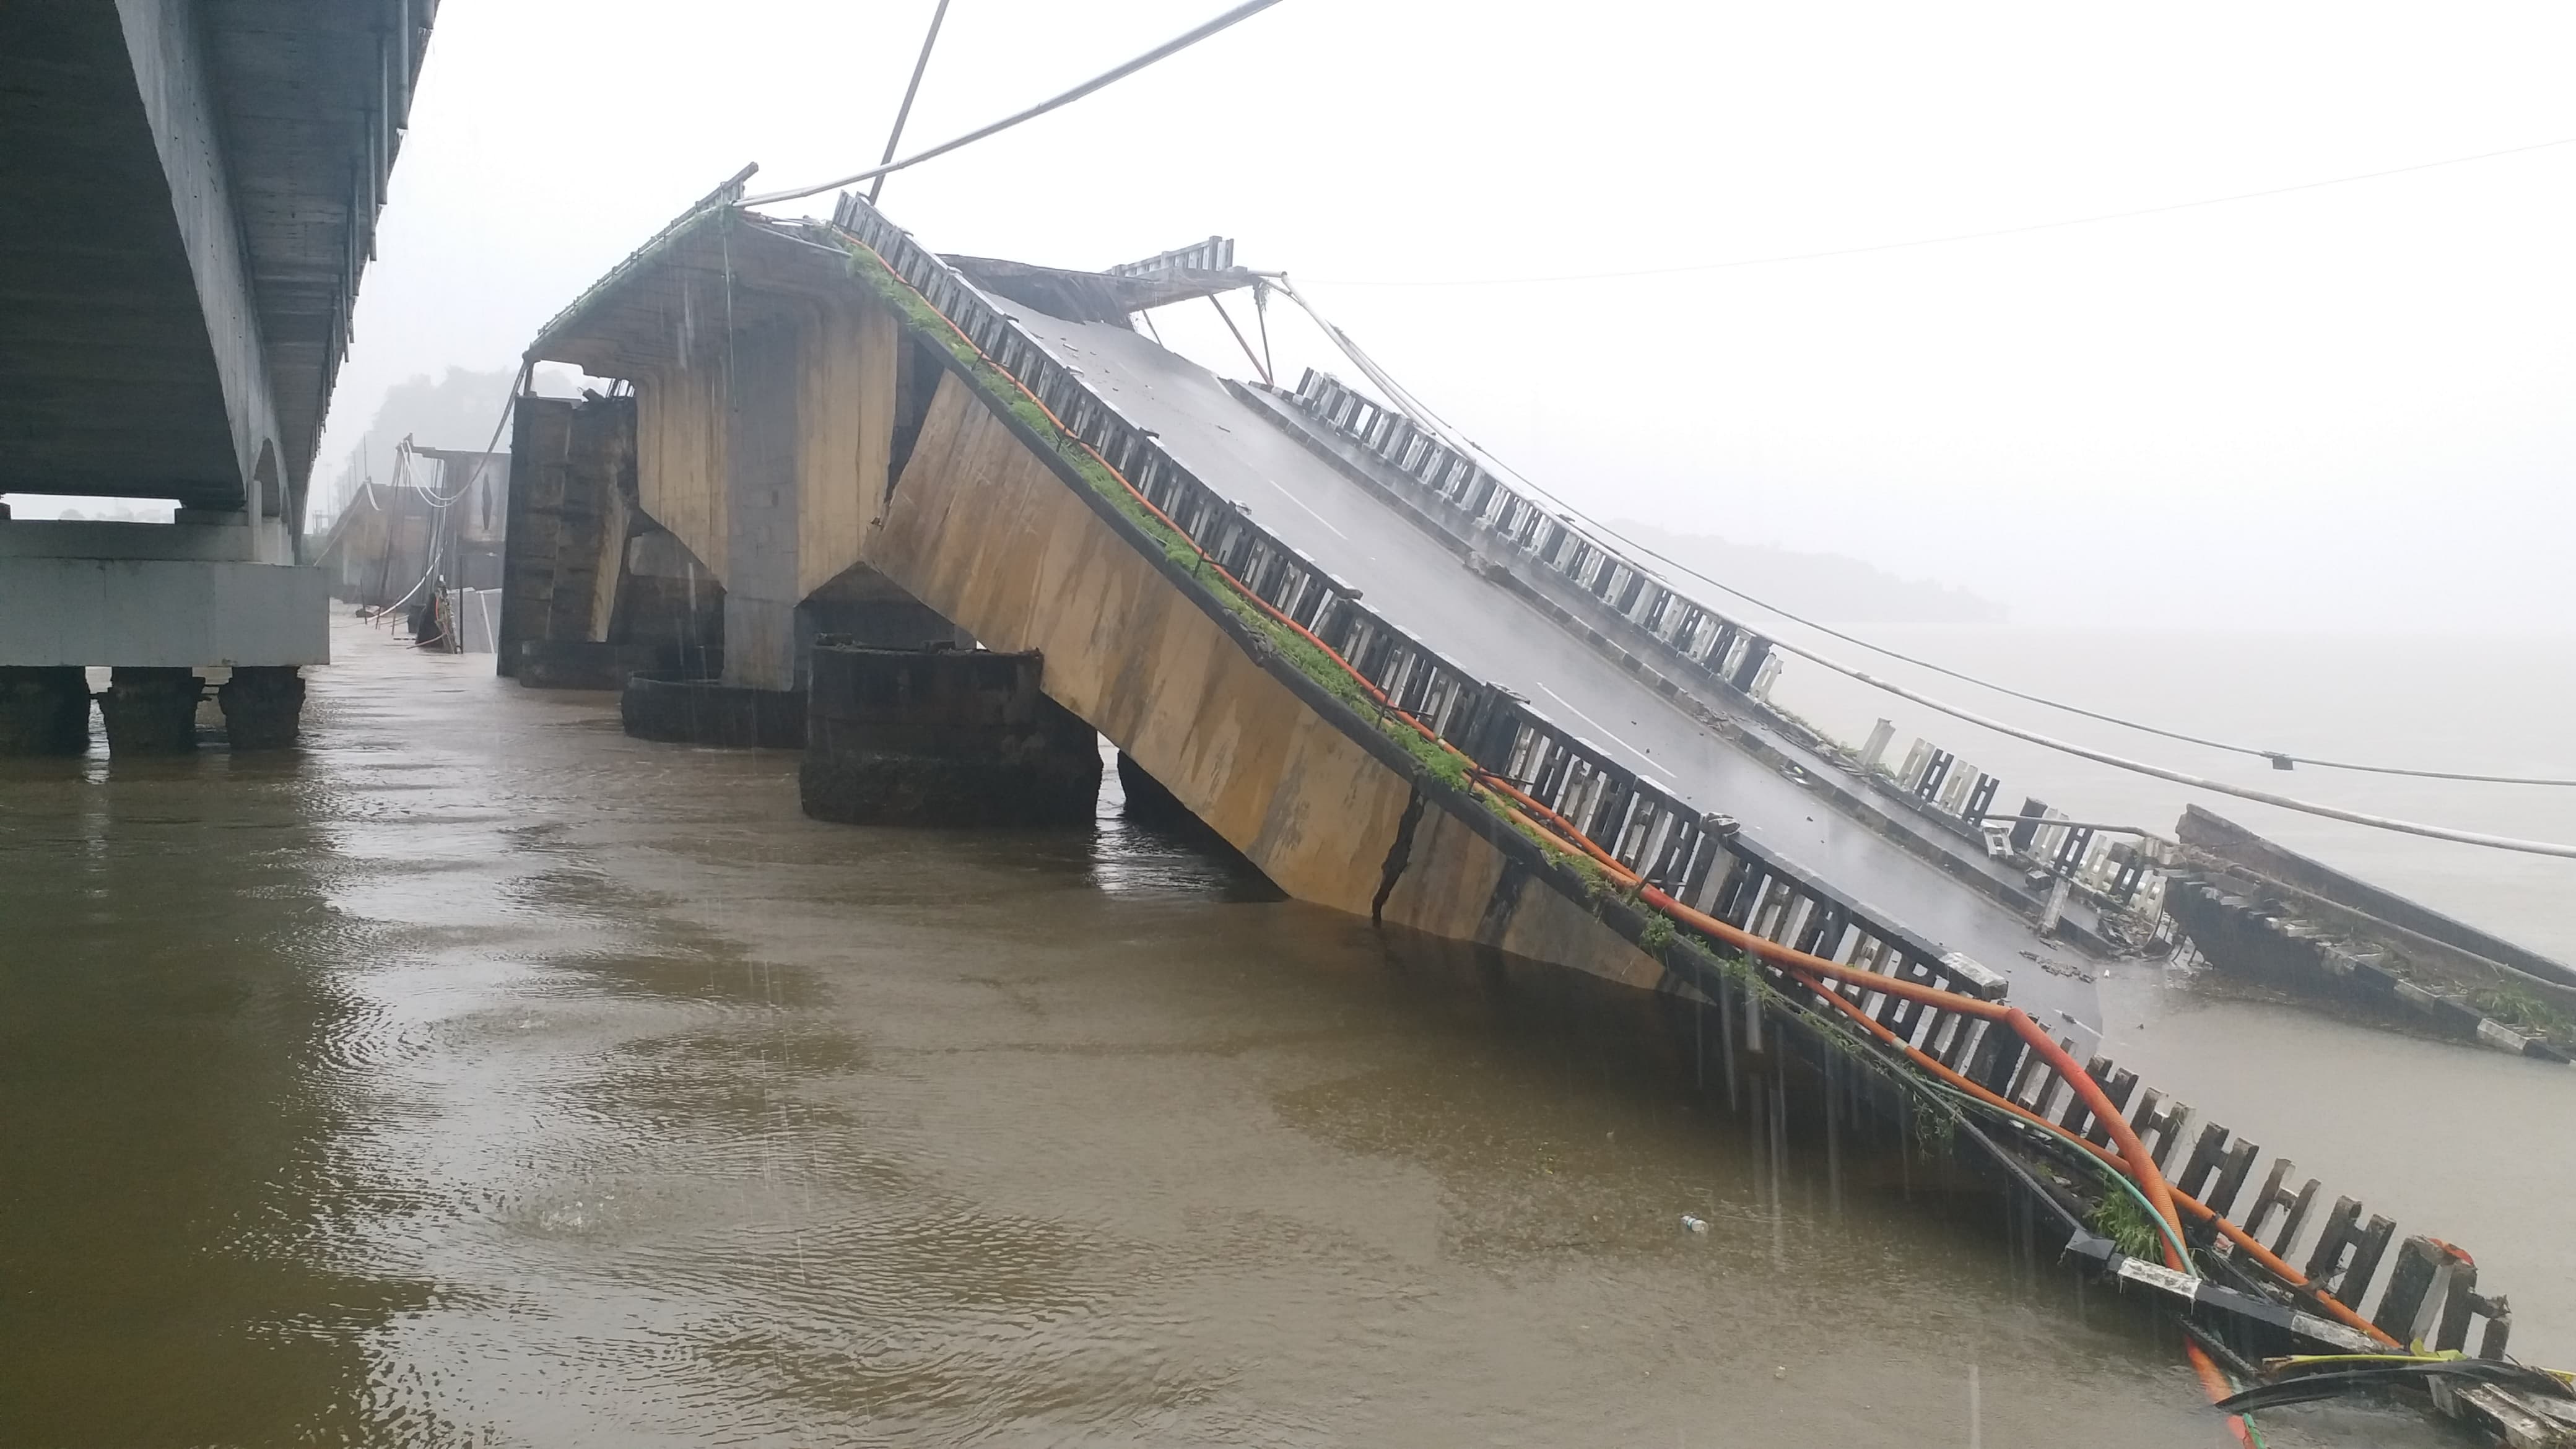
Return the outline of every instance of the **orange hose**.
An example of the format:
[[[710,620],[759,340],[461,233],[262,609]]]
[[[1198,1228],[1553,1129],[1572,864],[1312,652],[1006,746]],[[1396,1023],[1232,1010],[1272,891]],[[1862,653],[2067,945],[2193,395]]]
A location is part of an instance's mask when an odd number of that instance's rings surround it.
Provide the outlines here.
[[[1797,971],[1865,985],[1870,989],[2006,1025],[2067,1082],[2111,1136],[2124,1165],[2149,1201],[2179,1236],[2182,1224],[2169,1184],[2135,1132],[2101,1088],[2061,1046],[2020,1009],[1844,965],[1783,946],[1683,905],[1650,885],[1642,890],[1640,898],[1687,926],[1751,954]],[[2169,1244],[2165,1255],[2175,1257]],[[2186,1267],[2176,1260],[2168,1266]]]
[[[1916,1002],[2005,1024],[2066,1081],[2115,1141],[2121,1162],[2178,1237],[2183,1227],[2170,1185],[2134,1130],[2090,1075],[2024,1011],[1846,965],[1784,946],[1693,909],[1649,885],[1555,812],[1503,781],[1498,786],[1555,821],[1566,836],[1623,881],[1640,885],[1639,898],[1669,917],[1711,937],[1797,973],[1854,982]],[[1874,1032],[1902,1048],[1911,1057],[1992,1103],[2028,1116],[2024,1110],[1896,1039],[1837,993],[1816,987],[1820,994],[1848,1010]],[[2169,1268],[2188,1269],[2169,1243],[2161,1244]]]
[[[2401,1342],[2331,1294],[2315,1288],[2305,1275],[2263,1245],[2235,1223],[2197,1200],[2178,1192],[2176,1201],[2207,1221],[2256,1262],[2295,1289],[2310,1289],[2309,1296],[2330,1316],[2384,1345],[2402,1348]]]
[[[2232,1396],[2236,1389],[2198,1343],[2186,1338],[2185,1347],[2188,1358],[2213,1404]],[[2231,1413],[2227,1418],[2228,1427],[2238,1441],[2248,1449],[2253,1449],[2254,1442],[2243,1417]]]
[[[1875,1036],[1900,1051],[1921,1068],[1985,1102],[2011,1112],[2053,1136],[2116,1166],[2125,1166],[2119,1155],[2063,1128],[2027,1108],[1981,1086],[1905,1042],[1871,1018],[1849,999],[1809,981],[1809,987]],[[2177,1206],[2208,1222],[2258,1264],[2294,1288],[2311,1288],[2312,1299],[2336,1320],[2384,1344],[2396,1346],[2398,1341],[2329,1293],[2314,1289],[2305,1275],[2263,1245],[2242,1228],[2190,1194],[2174,1189],[2171,1193]]]
[[[1786,947],[1698,911],[1649,886],[1561,816],[1506,782],[1495,780],[1499,786],[1561,826],[1564,835],[1625,882],[1639,884],[1639,899],[1693,929],[1800,974],[1857,982],[1906,999],[2004,1024],[2022,1038],[2077,1094],[2113,1138],[2121,1162],[2178,1237],[2183,1227],[2170,1185],[2136,1133],[2100,1087],[2038,1024],[2018,1009],[1844,965]],[[1838,994],[1818,986],[1817,990],[1919,1062],[1994,1104],[2029,1116],[2027,1112],[1895,1038]],[[2167,1266],[2180,1270],[2188,1267],[2159,1235]]]
[[[1569,845],[1584,852],[1624,886],[1640,885],[1642,877],[1607,852],[1559,813],[1522,791],[1508,780],[1471,763],[1471,775],[1481,784],[1500,791],[1549,822],[1553,832]]]

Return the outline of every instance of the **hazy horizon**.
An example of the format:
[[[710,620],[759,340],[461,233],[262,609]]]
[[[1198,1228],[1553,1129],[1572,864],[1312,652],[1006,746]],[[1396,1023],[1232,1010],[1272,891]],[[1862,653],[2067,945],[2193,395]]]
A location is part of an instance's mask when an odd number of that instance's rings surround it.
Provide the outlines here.
[[[2576,136],[2557,71],[2576,17],[2539,7],[2179,9],[2140,18],[2025,7],[1595,8],[1486,7],[1470,21],[1343,0],[1291,0],[1193,51],[1029,126],[891,179],[884,208],[938,249],[1095,267],[1222,232],[1249,266],[1281,268],[1412,388],[1477,439],[1589,512],[1747,544],[1835,554],[1972,592],[2052,625],[2433,633],[2561,630],[2576,432],[2564,402],[2576,380],[2576,145],[2142,218],[1821,260],[1582,284],[1359,285],[1618,271],[1903,241],[2309,182]],[[718,27],[665,0],[622,6],[613,25],[571,0],[452,0],[442,7],[316,477],[329,479],[392,385],[417,374],[508,368],[543,321],[689,202],[751,159],[766,186],[816,181],[874,160],[930,8],[743,0]],[[1094,73],[1213,14],[1213,0],[1144,0],[1111,12],[972,0],[954,6],[911,124],[912,143],[939,141]],[[1246,370],[1204,308],[1159,318],[1166,338],[1213,367]],[[1282,369],[1347,366],[1283,303],[1269,317]]]

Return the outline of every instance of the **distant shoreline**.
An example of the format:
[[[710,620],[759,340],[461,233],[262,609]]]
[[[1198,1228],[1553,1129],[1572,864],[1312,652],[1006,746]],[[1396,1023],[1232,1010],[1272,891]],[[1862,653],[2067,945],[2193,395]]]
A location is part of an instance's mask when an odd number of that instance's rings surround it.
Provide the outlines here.
[[[1724,584],[1783,610],[1837,624],[1886,623],[2007,626],[2014,622],[2006,605],[1953,585],[1902,577],[1864,560],[1846,555],[1743,543],[1708,535],[1680,533],[1632,520],[1612,520],[1608,527]],[[1687,593],[1707,587],[1683,577],[1673,581]],[[1705,601],[1725,611],[1730,599],[1713,596]]]

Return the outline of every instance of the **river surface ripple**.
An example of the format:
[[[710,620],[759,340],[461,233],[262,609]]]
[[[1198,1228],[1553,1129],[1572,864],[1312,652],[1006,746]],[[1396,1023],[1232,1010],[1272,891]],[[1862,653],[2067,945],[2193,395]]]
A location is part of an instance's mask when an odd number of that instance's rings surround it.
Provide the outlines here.
[[[625,739],[607,696],[537,694],[342,621],[299,756],[0,764],[0,1441],[13,1445],[518,1444],[2216,1445],[2226,1442],[2166,1329],[2053,1268],[2053,1245],[1931,1186],[1901,1149],[1793,1132],[1783,1143],[1696,1092],[1634,1008],[1545,973],[1506,972],[1291,901],[1191,845],[1127,830],[1111,796],[1094,833],[902,834],[813,823],[796,810],[793,754],[692,750]],[[2347,1407],[2275,1416],[2274,1444],[2457,1442],[2396,1414]]]

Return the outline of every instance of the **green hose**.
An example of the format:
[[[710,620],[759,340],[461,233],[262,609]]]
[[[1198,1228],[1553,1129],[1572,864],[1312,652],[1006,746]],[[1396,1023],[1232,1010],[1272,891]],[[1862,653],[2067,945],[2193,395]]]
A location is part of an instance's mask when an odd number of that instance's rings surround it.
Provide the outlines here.
[[[2128,1176],[2087,1153],[2086,1158],[2142,1208],[2146,1215],[2175,1253],[2185,1272],[2195,1278],[2200,1276],[2193,1266],[2194,1257],[2172,1226]],[[1979,1109],[2016,1126],[2027,1125],[2019,1117],[1936,1079],[1925,1077],[1914,1080],[1964,1104]]]

